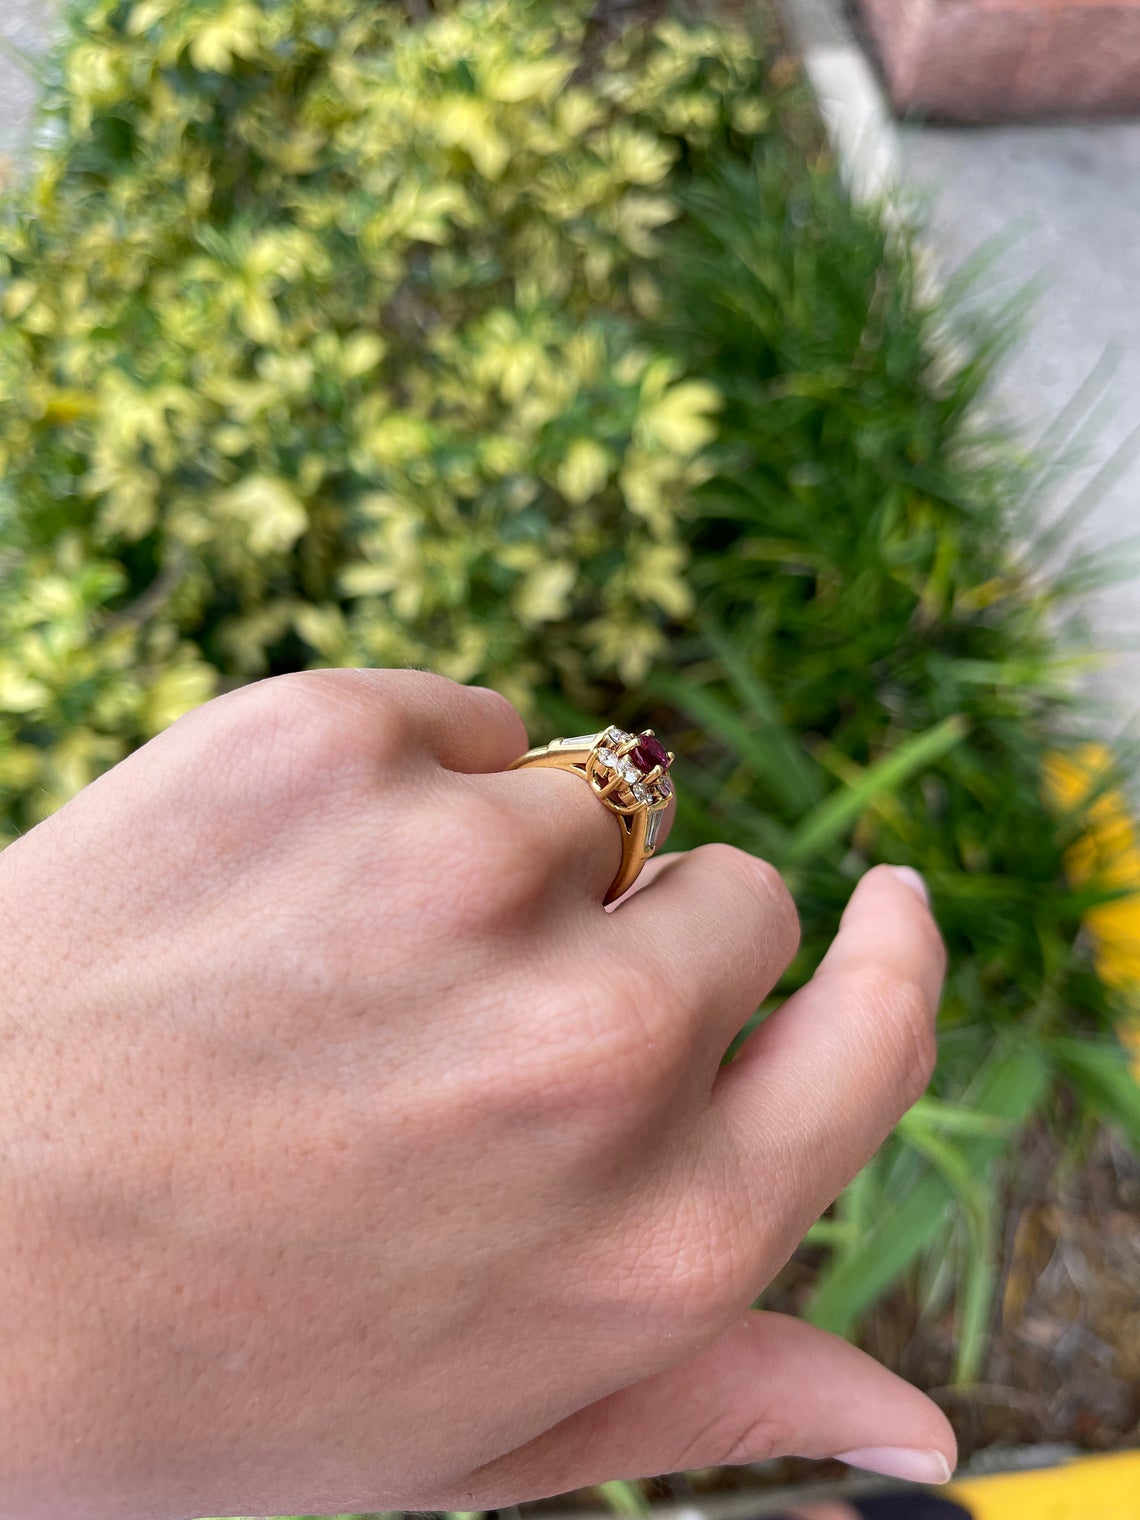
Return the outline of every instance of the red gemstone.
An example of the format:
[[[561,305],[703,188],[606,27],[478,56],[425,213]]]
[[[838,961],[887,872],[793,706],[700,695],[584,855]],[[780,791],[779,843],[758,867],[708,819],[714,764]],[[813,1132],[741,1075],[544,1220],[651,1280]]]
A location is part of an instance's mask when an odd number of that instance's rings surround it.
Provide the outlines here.
[[[629,758],[641,771],[647,773],[657,766],[667,769],[670,763],[668,754],[655,737],[642,733],[638,738],[638,744],[630,753]]]

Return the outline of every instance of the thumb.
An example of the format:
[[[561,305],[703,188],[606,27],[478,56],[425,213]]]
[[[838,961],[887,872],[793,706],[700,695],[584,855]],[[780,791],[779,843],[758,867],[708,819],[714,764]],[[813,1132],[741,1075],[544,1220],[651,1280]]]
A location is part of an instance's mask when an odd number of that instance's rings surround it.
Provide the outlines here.
[[[447,1508],[495,1509],[614,1479],[652,1476],[698,1468],[756,1462],[780,1455],[842,1458],[854,1465],[924,1482],[946,1482],[956,1461],[956,1441],[946,1417],[929,1398],[841,1338],[789,1317],[753,1310],[698,1355],[582,1409],[531,1442],[481,1468],[447,1498]]]

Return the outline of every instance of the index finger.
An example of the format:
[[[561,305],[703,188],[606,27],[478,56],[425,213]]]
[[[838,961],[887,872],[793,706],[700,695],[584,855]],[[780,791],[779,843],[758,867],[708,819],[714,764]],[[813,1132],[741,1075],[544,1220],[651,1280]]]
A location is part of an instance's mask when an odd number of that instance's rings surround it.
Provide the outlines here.
[[[861,878],[844,913],[837,936],[812,979],[769,1016],[717,1078],[709,1115],[722,1168],[727,1155],[732,1182],[762,1202],[768,1229],[776,1222],[789,1251],[880,1146],[900,1117],[926,1089],[936,1060],[935,1020],[946,966],[945,948],[919,882],[880,865]]]

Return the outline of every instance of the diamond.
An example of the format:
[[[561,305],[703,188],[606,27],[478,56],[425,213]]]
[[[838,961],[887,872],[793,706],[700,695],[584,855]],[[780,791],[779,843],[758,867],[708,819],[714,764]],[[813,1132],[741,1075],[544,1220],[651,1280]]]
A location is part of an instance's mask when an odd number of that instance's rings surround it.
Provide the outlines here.
[[[657,784],[661,795],[667,797],[673,796],[674,787],[669,777],[666,776],[661,778]]]
[[[598,751],[598,758],[601,763],[607,766],[615,766],[617,763],[617,757],[612,751],[605,747],[601,747]]]
[[[618,760],[616,767],[622,777],[628,782],[635,782],[641,780],[641,773],[636,767],[625,760]]]
[[[638,736],[638,744],[630,754],[630,758],[644,772],[648,772],[658,766],[667,769],[670,763],[668,754],[655,737],[646,732]]]
[[[647,823],[647,830],[645,840],[645,849],[650,850],[655,848],[664,814],[663,810],[649,813]]]
[[[611,727],[608,731],[608,737],[616,744],[622,744],[630,742],[634,736],[616,727]]]
[[[591,748],[597,736],[596,734],[590,734],[568,738],[564,738],[561,742],[562,748]]]
[[[651,799],[651,791],[646,787],[639,784],[633,784],[632,791],[634,797],[637,802],[645,804],[649,803]]]

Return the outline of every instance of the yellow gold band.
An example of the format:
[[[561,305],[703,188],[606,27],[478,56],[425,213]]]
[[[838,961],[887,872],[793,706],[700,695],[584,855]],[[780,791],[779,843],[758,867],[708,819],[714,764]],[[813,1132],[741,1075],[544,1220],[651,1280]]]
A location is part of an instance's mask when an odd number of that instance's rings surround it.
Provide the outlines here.
[[[676,756],[664,750],[650,729],[634,735],[612,726],[595,734],[551,740],[548,744],[531,748],[508,768],[539,766],[564,770],[582,776],[602,803],[617,816],[622,832],[622,855],[620,867],[602,902],[607,905],[627,891],[657,848],[663,816],[675,789],[666,772]]]

